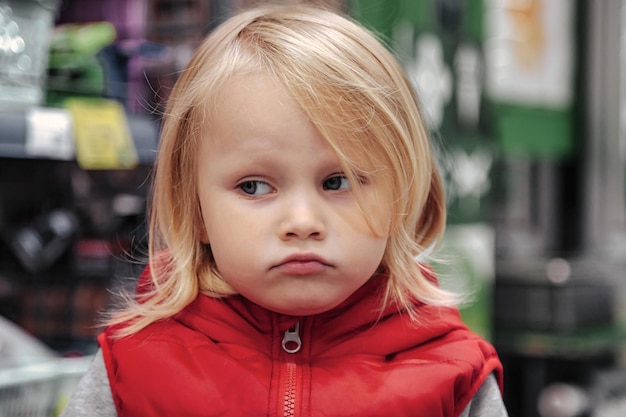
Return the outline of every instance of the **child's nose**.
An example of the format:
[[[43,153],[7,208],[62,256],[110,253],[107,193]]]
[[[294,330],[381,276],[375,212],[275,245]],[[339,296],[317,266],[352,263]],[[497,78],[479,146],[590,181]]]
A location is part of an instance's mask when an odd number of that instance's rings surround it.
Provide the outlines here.
[[[284,205],[284,218],[281,223],[278,231],[280,238],[284,240],[295,239],[324,239],[326,236],[326,224],[323,218],[322,209],[319,202],[313,197],[300,194],[290,199],[288,203]]]

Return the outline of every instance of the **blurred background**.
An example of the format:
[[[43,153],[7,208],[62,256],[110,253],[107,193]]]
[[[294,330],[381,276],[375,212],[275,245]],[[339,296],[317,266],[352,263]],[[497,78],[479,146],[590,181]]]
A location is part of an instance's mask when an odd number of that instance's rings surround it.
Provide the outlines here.
[[[626,412],[626,0],[322,0],[314,2],[345,12],[378,33],[402,63],[420,95],[422,108],[436,145],[448,193],[449,226],[435,265],[444,286],[473,295],[461,309],[467,325],[493,342],[505,364],[505,402],[512,417],[624,417]],[[116,290],[131,287],[146,258],[145,206],[163,106],[176,79],[201,39],[214,27],[237,10],[260,1],[235,0],[0,0],[0,416],[56,416],[96,349],[99,312],[114,303]]]

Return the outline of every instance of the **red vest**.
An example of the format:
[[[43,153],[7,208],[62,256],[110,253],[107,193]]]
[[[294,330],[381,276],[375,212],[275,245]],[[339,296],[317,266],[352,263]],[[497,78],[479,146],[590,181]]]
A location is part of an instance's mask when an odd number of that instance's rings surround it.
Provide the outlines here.
[[[200,296],[175,317],[155,323],[130,337],[114,341],[108,328],[99,338],[104,356],[114,400],[120,417],[163,416],[304,416],[308,417],[347,416],[439,416],[458,417],[488,376],[494,371],[502,388],[502,368],[496,353],[491,345],[469,331],[461,321],[456,309],[418,306],[419,324],[415,324],[391,307],[380,315],[380,285],[374,282],[363,287],[336,309],[319,315],[307,317],[291,317],[270,312],[240,297],[233,297],[223,300]],[[283,347],[287,348],[299,351],[289,354]]]

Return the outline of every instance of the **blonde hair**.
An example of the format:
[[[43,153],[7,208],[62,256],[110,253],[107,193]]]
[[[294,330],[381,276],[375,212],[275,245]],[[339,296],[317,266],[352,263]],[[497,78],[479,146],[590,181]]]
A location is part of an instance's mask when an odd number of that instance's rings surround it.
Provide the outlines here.
[[[416,300],[429,304],[444,305],[453,303],[452,297],[424,274],[424,265],[415,261],[416,256],[438,243],[444,232],[446,217],[444,194],[428,135],[420,114],[414,89],[393,55],[374,35],[348,18],[320,8],[301,6],[259,6],[231,17],[212,32],[201,45],[180,77],[170,96],[164,119],[154,177],[150,213],[150,239],[149,246],[151,281],[125,308],[112,316],[108,324],[125,323],[120,335],[131,334],[152,322],[178,313],[200,293],[222,298],[234,293],[215,268],[210,250],[201,242],[203,227],[196,184],[197,152],[201,128],[217,110],[220,90],[231,77],[248,72],[262,71],[280,82],[299,104],[342,160],[353,185],[363,167],[376,172],[376,180],[391,196],[392,221],[389,230],[375,232],[390,235],[380,268],[388,280],[383,304],[392,302],[409,311]]]

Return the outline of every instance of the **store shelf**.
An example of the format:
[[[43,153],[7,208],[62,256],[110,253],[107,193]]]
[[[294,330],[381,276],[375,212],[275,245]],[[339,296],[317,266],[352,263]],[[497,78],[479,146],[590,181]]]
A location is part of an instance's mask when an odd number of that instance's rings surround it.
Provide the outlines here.
[[[494,344],[501,353],[509,353],[523,355],[531,357],[571,359],[587,358],[616,351],[622,348],[626,342],[626,327],[621,324],[610,325],[561,333],[557,332],[521,330],[501,330],[496,333]]]
[[[54,159],[54,157],[48,157],[40,155],[33,155],[27,148],[27,141],[29,125],[27,118],[27,110],[4,110],[0,112],[0,157],[10,158],[33,159]],[[139,115],[127,114],[126,117],[129,130],[136,148],[140,164],[151,164],[154,160],[158,143],[159,125],[153,118],[147,115]]]

